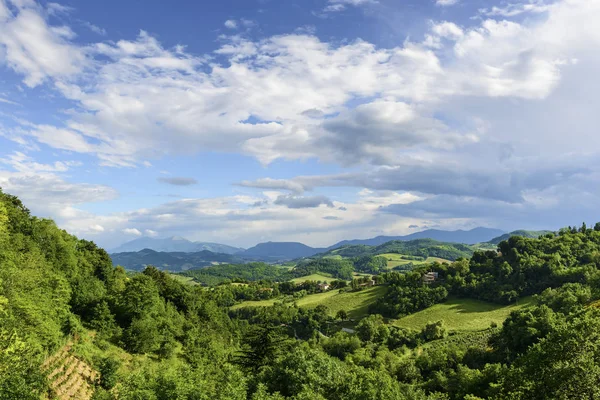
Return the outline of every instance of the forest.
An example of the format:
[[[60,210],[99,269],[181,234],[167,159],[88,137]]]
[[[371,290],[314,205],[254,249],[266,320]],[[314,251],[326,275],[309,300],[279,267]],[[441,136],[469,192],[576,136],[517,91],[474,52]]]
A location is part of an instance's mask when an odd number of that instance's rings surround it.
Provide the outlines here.
[[[333,290],[361,290],[344,285],[356,269],[371,272],[386,291],[351,329],[342,330],[350,321],[345,311],[332,316],[324,305],[306,309],[294,303],[275,302],[271,307],[231,308],[245,290],[228,283],[215,286],[189,285],[151,266],[136,274],[114,266],[108,254],[92,242],[73,237],[49,220],[33,217],[20,199],[0,191],[0,399],[34,399],[60,397],[48,368],[66,350],[89,368],[90,399],[245,399],[249,400],[318,399],[587,399],[600,398],[600,333],[600,224],[567,228],[536,238],[512,237],[498,244],[497,250],[477,251],[470,257],[457,257],[455,262],[425,264],[409,272],[383,271],[381,259],[313,260],[299,266],[299,273],[328,272],[337,280]],[[450,296],[507,304],[525,296],[536,296],[532,306],[513,311],[502,324],[493,324],[483,330],[461,335],[449,332],[442,321],[432,321],[418,331],[389,324],[389,319],[407,315],[447,300]],[[252,283],[256,292],[294,293],[299,290],[310,290],[275,276]],[[265,264],[255,264],[239,270],[239,275],[216,276],[230,281],[251,279],[255,270],[264,275]],[[438,277],[434,282],[424,282],[423,275],[435,271]]]

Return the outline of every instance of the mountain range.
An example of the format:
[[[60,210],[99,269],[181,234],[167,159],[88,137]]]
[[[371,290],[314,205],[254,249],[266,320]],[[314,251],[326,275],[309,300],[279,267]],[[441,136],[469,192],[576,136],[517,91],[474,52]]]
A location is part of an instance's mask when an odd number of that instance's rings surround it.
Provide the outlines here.
[[[496,244],[513,234],[518,234],[526,236],[538,234],[538,232],[522,231],[506,234],[500,230],[480,227],[467,231],[463,230],[447,231],[432,229],[403,236],[380,236],[368,239],[345,240],[327,248],[314,248],[298,242],[271,242],[261,243],[248,249],[244,249],[216,243],[193,242],[181,237],[173,237],[162,239],[143,237],[126,243],[113,250],[111,256],[115,265],[123,265],[129,269],[140,270],[146,265],[155,265],[173,271],[178,271],[206,266],[216,263],[241,263],[249,261],[255,261],[278,262],[308,257],[342,247],[359,245],[378,246],[394,241],[411,241],[419,239],[430,239],[447,243],[461,243],[466,244],[481,243]]]
[[[135,252],[126,252],[110,254],[114,265],[120,265],[130,270],[142,271],[148,265],[152,265],[164,270],[179,272],[194,268],[200,268],[210,266],[217,263],[238,264],[244,263],[246,260],[234,255],[213,252],[205,250],[198,252],[159,252],[149,249],[145,249]]]
[[[181,252],[192,253],[204,251],[209,251],[214,253],[233,254],[244,251],[244,249],[216,243],[204,242],[193,242],[182,237],[175,236],[162,239],[157,238],[143,237],[127,242],[110,251],[111,253],[136,252],[146,249],[150,249],[159,252]]]
[[[290,260],[300,258],[309,257],[327,250],[323,248],[313,248],[298,242],[265,242],[241,252],[235,254],[245,258],[267,261]]]
[[[329,247],[328,250],[338,248],[347,245],[361,245],[377,246],[390,241],[407,241],[419,239],[431,239],[443,242],[453,243],[474,244],[489,241],[506,233],[502,230],[482,227],[478,227],[467,231],[463,230],[448,231],[433,229],[429,229],[402,236],[379,236],[369,239],[346,240],[339,242],[334,245]]]

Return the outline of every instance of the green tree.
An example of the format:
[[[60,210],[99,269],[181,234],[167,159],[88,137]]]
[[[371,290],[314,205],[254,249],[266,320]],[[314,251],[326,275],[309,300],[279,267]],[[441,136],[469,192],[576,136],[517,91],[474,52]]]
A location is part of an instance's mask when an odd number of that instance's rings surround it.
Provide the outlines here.
[[[348,313],[344,310],[339,310],[336,314],[336,319],[343,321],[347,320],[348,318]]]

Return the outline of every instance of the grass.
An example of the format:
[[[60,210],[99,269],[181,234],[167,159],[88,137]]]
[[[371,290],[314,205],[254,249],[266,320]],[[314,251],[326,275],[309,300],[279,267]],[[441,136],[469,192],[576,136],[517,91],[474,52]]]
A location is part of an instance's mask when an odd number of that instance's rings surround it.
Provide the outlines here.
[[[171,278],[172,278],[180,282],[181,283],[189,285],[198,285],[198,283],[194,281],[195,280],[191,277],[189,277],[177,274],[169,274]]]
[[[459,332],[478,331],[489,328],[492,322],[501,325],[511,312],[524,307],[532,303],[532,297],[527,297],[519,300],[517,304],[506,306],[470,299],[451,299],[443,303],[435,305],[429,308],[402,318],[393,322],[394,325],[415,330],[421,330],[427,323],[442,320],[449,331]]]
[[[321,273],[316,273],[314,274],[308,275],[293,279],[291,281],[297,284],[302,283],[306,281],[313,281],[330,282],[336,279],[334,278],[329,275],[328,275]]]
[[[425,261],[403,259],[404,255],[395,253],[386,253],[378,255],[384,257],[388,260],[387,267],[388,269],[392,269],[396,267],[401,265],[405,265],[411,263],[416,266],[417,265],[428,264],[432,263],[436,261],[442,263],[451,263],[451,261],[444,259],[436,257],[428,257]]]
[[[368,306],[376,301],[376,299],[385,293],[386,287],[382,286],[377,286],[354,292],[345,292],[339,293],[339,290],[331,290],[326,292],[309,295],[302,298],[297,301],[298,306],[308,308],[313,308],[319,305],[324,305],[328,307],[330,315],[334,316],[340,310],[345,310],[348,314],[350,318],[357,319],[367,315]],[[235,309],[245,307],[267,307],[273,305],[277,299],[260,301],[247,301],[236,305],[230,308]]]

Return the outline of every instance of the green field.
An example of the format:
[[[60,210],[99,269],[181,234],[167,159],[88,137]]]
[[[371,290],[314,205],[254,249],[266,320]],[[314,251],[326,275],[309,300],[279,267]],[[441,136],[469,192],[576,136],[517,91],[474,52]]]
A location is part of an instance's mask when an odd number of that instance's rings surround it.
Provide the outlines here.
[[[526,306],[532,303],[532,298],[528,297],[519,300],[517,304],[506,306],[499,305],[471,299],[451,299],[443,303],[435,305],[429,308],[402,318],[393,322],[394,325],[415,330],[421,330],[427,323],[442,320],[449,331],[462,332],[483,330],[489,328],[492,322],[501,325],[511,312]]]
[[[378,255],[384,257],[388,260],[387,267],[388,269],[392,269],[398,266],[413,263],[413,265],[418,265],[427,264],[435,262],[444,263],[451,263],[451,261],[444,259],[436,257],[429,257],[423,261],[403,259],[404,255],[395,253],[386,253]]]
[[[344,310],[348,312],[350,318],[360,318],[367,314],[368,306],[372,303],[385,292],[386,286],[377,286],[356,292],[343,292],[341,293],[337,290],[331,290],[326,292],[309,295],[302,298],[297,301],[298,306],[308,308],[313,308],[322,304],[329,308],[330,315],[334,316],[340,310]],[[265,307],[273,305],[277,299],[260,301],[247,301],[236,305],[230,308],[235,309],[245,307]]]
[[[198,285],[198,283],[194,281],[195,280],[191,277],[189,277],[177,274],[169,274],[171,277],[180,282],[184,284],[193,285]]]
[[[316,273],[314,274],[308,275],[293,279],[291,281],[297,284],[304,283],[302,282],[309,281],[313,281],[330,282],[336,279],[328,275],[321,273]]]

